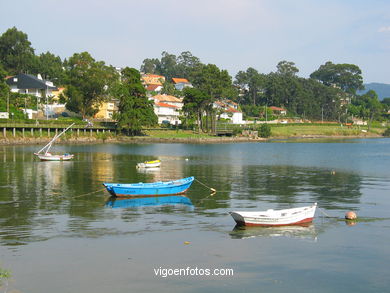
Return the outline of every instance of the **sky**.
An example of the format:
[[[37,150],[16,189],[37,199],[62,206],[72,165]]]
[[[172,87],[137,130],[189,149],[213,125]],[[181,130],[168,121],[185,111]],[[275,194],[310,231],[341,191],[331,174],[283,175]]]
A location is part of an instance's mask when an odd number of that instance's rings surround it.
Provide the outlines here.
[[[179,56],[181,52],[189,51],[204,63],[216,64],[219,68],[227,70],[233,78],[238,71],[252,67],[265,74],[276,70],[276,65],[283,60],[294,62],[299,71],[298,76],[307,77],[326,62],[355,64],[361,67],[364,83],[377,82],[390,84],[390,0],[384,0],[193,0],[33,0],[24,0],[12,1],[0,0],[0,35],[13,26],[27,34],[37,55],[48,51],[63,58],[69,58],[72,54],[88,51],[95,59],[117,67],[133,67],[139,69],[145,58],[160,58],[163,51]]]

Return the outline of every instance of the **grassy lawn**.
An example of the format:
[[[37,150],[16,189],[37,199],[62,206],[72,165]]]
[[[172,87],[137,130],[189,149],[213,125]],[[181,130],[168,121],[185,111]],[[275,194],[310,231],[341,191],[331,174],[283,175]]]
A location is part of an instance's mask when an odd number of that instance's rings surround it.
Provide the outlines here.
[[[181,138],[185,139],[192,138],[209,138],[216,137],[206,134],[199,134],[195,133],[191,130],[149,130],[145,131],[145,134],[150,137],[166,139]]]
[[[385,130],[381,128],[371,128],[370,132],[364,132],[367,131],[367,126],[363,126],[359,127],[355,126],[349,128],[346,126],[340,126],[339,124],[329,125],[317,125],[319,124],[311,125],[285,125],[271,126],[272,137],[281,137],[304,136],[314,135],[337,136],[354,136],[368,134],[380,134]]]

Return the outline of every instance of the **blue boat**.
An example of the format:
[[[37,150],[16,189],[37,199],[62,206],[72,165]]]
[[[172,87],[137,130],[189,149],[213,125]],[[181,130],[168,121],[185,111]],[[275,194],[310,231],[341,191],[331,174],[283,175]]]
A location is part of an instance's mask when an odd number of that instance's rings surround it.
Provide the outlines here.
[[[133,208],[151,206],[188,206],[192,207],[193,205],[191,201],[188,197],[181,195],[172,195],[170,196],[146,197],[121,198],[114,197],[110,198],[110,200],[106,202],[106,207],[117,208]]]
[[[182,179],[171,181],[148,183],[132,183],[128,184],[114,183],[103,183],[109,193],[114,196],[146,196],[167,195],[180,194],[185,192],[191,185],[195,178],[193,177],[188,177]]]

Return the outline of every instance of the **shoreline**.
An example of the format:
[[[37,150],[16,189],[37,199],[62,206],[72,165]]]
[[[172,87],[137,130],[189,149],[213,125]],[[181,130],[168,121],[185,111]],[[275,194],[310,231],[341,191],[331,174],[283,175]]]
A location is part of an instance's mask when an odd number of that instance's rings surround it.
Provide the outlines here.
[[[233,137],[187,138],[171,138],[145,137],[129,137],[107,138],[105,139],[93,137],[82,137],[65,139],[61,139],[56,143],[61,144],[79,144],[77,145],[86,144],[109,143],[131,143],[135,144],[152,143],[177,143],[200,144],[213,144],[232,143],[265,142],[275,140],[289,140],[306,139],[310,140],[325,139],[348,139],[383,138],[383,136],[376,134],[367,134],[363,135],[349,135],[345,136],[339,135],[307,135],[285,136],[278,136],[266,138]],[[22,138],[0,139],[0,145],[5,146],[30,145],[37,145],[46,144],[52,138],[46,137],[44,138]]]

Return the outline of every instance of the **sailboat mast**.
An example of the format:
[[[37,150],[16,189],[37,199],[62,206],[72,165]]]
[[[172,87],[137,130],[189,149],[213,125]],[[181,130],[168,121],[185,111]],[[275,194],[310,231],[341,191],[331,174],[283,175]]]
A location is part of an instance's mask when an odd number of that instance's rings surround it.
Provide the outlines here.
[[[46,155],[49,150],[53,142],[57,139],[70,128],[76,123],[73,123],[65,129],[60,133],[54,136],[52,140],[36,153],[38,154],[45,150],[45,153]]]

